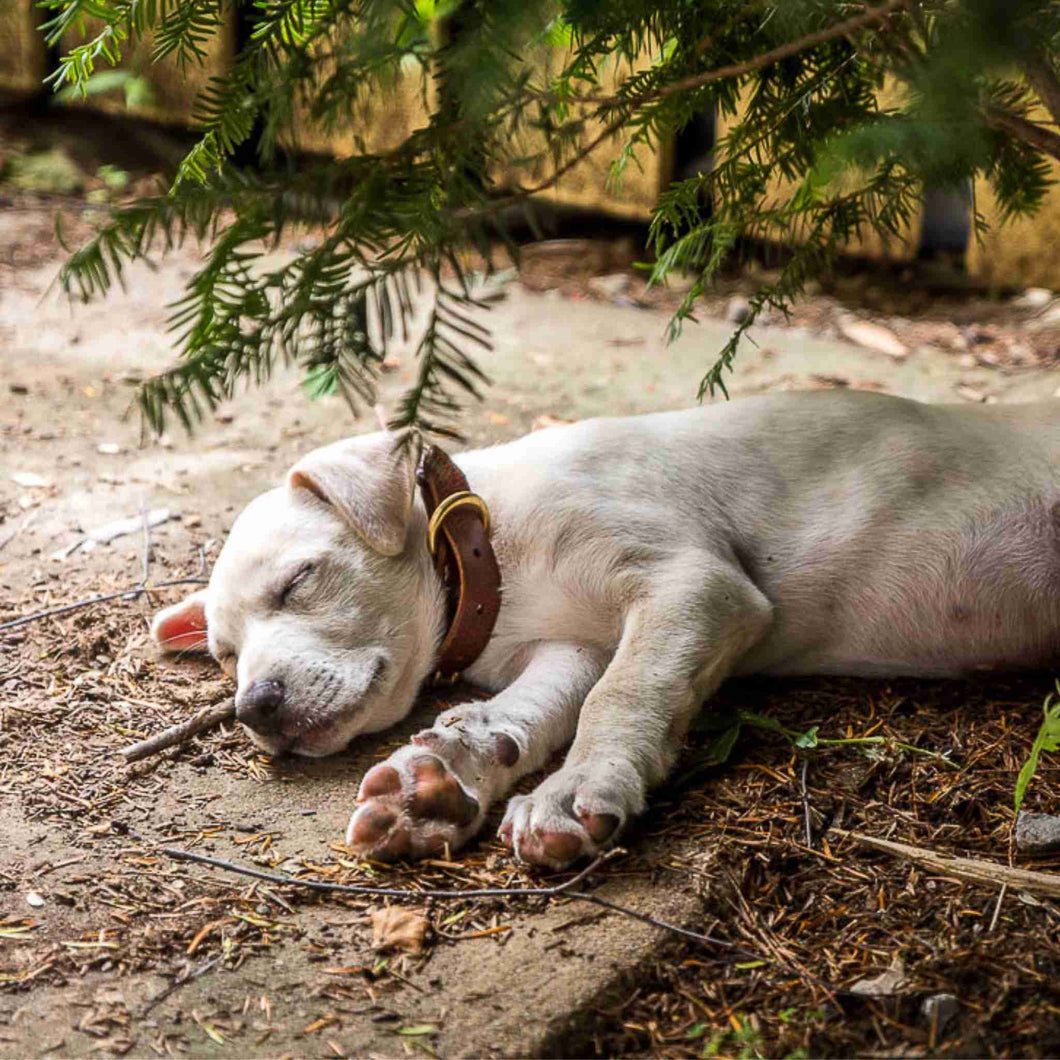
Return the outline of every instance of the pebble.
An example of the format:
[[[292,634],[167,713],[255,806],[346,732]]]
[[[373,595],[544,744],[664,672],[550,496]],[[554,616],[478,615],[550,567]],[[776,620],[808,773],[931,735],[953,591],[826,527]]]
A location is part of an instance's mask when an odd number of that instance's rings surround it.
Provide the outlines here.
[[[631,279],[627,273],[615,273],[602,276],[594,276],[588,280],[587,287],[592,293],[601,298],[611,300],[627,293],[630,287]]]
[[[1021,853],[1034,854],[1048,853],[1060,849],[1060,816],[1041,813],[1020,812],[1016,825],[1016,846]]]
[[[11,383],[8,388],[12,394],[21,395],[26,395],[29,391],[28,387],[24,384],[18,383]]]
[[[1039,287],[1031,287],[1026,289],[1020,297],[1015,300],[1016,304],[1030,308],[1043,308],[1051,302],[1054,296],[1052,291],[1048,289]]]
[[[51,484],[50,480],[38,474],[31,472],[14,472],[9,475],[10,479],[18,485],[25,488],[48,488]]]
[[[921,1006],[921,1012],[930,1025],[934,1026],[937,1034],[942,1034],[948,1024],[960,1011],[960,1004],[955,994],[941,993],[924,999]]]

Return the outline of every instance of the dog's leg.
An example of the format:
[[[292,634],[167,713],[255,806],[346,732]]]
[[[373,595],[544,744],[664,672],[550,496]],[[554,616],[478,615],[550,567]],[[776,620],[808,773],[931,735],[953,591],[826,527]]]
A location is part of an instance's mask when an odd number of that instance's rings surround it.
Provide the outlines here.
[[[763,635],[771,620],[771,605],[741,570],[709,558],[699,555],[666,572],[649,598],[643,599],[628,612],[619,647],[607,670],[588,697],[578,722],[576,739],[561,770],[544,781],[532,794],[510,800],[500,834],[521,859],[559,869],[580,857],[596,853],[615,838],[629,817],[644,810],[646,790],[664,779],[672,767],[689,724],[702,701],[715,690],[741,656]]]
[[[359,808],[351,818],[346,842],[361,855],[385,859],[425,856],[459,848],[478,831],[492,802],[508,791],[519,778],[541,767],[552,753],[564,746],[574,735],[579,709],[607,666],[609,654],[599,649],[567,643],[544,642],[533,646],[528,663],[513,683],[490,700],[457,706],[440,714],[432,728],[419,733],[384,762],[372,768],[363,779],[358,796]]]

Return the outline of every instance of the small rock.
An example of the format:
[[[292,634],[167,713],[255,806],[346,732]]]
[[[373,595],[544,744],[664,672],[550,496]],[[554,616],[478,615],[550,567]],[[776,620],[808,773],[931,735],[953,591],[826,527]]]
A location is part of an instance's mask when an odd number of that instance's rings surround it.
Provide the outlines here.
[[[631,279],[627,273],[616,273],[608,275],[592,277],[588,281],[587,286],[592,293],[603,299],[612,300],[627,293],[630,287]]]
[[[27,904],[34,908],[40,908],[45,904],[44,900],[38,893],[30,891],[26,896],[26,900]]]
[[[28,388],[25,384],[17,383],[11,383],[8,388],[12,394],[21,395],[25,395],[29,392]]]
[[[1022,295],[1014,300],[1014,304],[1031,308],[1043,308],[1051,302],[1054,296],[1052,291],[1048,289],[1037,287],[1030,287],[1024,291]]]
[[[100,454],[107,455],[117,455],[121,453],[121,447],[119,444],[110,442],[105,442],[97,445],[97,450]]]
[[[1027,322],[1026,327],[1032,330],[1039,330],[1055,328],[1060,325],[1060,305],[1052,305],[1034,318]]]
[[[891,330],[880,325],[848,318],[840,321],[840,329],[843,336],[855,344],[890,356],[897,360],[905,358],[910,352]]]
[[[944,993],[924,998],[921,1007],[922,1014],[934,1029],[936,1036],[941,1035],[949,1023],[960,1011],[960,1004],[955,995]]]
[[[232,412],[228,411],[221,412],[218,412],[215,417],[216,421],[223,424],[231,424],[234,420],[234,416]]]
[[[747,299],[740,296],[736,296],[729,300],[726,310],[726,319],[735,324],[740,324],[746,319],[750,312],[750,305]]]
[[[1034,854],[1042,854],[1060,849],[1060,816],[1041,813],[1033,813],[1021,811],[1016,823],[1016,846],[1021,853]]]
[[[21,487],[28,488],[46,488],[51,485],[50,480],[38,474],[30,472],[15,472],[10,475],[11,480]]]

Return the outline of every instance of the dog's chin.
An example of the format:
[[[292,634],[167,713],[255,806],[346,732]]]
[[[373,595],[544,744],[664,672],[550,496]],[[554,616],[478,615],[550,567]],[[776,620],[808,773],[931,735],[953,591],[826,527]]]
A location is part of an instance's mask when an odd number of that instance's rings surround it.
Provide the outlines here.
[[[338,721],[332,724],[325,724],[308,731],[303,730],[295,733],[262,734],[244,726],[244,729],[257,746],[270,755],[277,756],[289,754],[303,757],[316,758],[326,757],[343,751],[360,729]]]

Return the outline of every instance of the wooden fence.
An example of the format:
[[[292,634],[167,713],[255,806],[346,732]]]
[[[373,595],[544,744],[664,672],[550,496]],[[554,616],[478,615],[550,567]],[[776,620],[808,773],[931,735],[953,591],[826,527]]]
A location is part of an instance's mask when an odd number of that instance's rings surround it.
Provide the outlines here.
[[[998,285],[1037,285],[1060,289],[1060,188],[1052,191],[1044,208],[1034,218],[1002,225],[987,184],[980,180],[973,190],[975,206],[991,224],[991,231],[979,242],[971,241],[966,260],[971,274]],[[667,150],[639,157],[640,165],[629,165],[620,187],[609,186],[608,171],[620,147],[616,144],[604,144],[591,157],[566,173],[559,185],[542,195],[567,206],[591,207],[622,218],[647,219],[660,190],[671,180],[674,152]],[[147,43],[131,48],[122,65],[146,79],[151,88],[152,102],[127,108],[124,100],[96,95],[69,105],[137,115],[168,124],[189,125],[195,96],[208,77],[225,73],[234,51],[236,32],[234,24],[213,44],[206,65],[186,78],[171,61],[151,65]],[[31,0],[0,0],[0,90],[19,93],[37,93],[50,67],[50,56],[37,27],[41,14]],[[382,118],[378,107],[371,128],[351,127],[332,137],[302,135],[297,144],[309,150],[329,151],[340,157],[352,153],[358,135],[374,150],[396,145],[426,117],[417,78],[396,87]],[[851,248],[878,258],[906,260],[916,255],[920,221],[911,227],[906,240],[885,246],[871,238]],[[547,65],[557,59],[543,50],[537,61]],[[1060,165],[1053,163],[1054,174],[1060,179]],[[618,80],[622,72],[616,69],[610,77]]]

